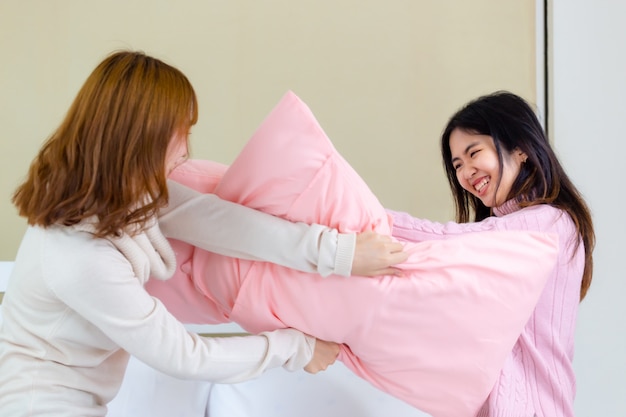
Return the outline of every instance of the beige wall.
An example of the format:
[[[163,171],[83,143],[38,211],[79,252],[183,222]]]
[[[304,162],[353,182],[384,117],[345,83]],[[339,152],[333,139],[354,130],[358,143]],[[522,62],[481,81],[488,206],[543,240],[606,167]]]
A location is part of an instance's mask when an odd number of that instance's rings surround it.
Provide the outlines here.
[[[535,0],[515,1],[487,0],[344,0],[184,1],[126,0],[92,1],[79,0],[1,0],[0,5],[0,172],[0,260],[13,260],[26,225],[10,203],[11,194],[25,174],[40,145],[56,127],[84,79],[99,61],[116,48],[140,49],[178,67],[188,75],[197,90],[200,102],[200,120],[192,134],[193,157],[230,163],[250,135],[287,89],[295,91],[312,109],[340,152],[361,173],[385,206],[441,221],[451,219],[452,211],[438,151],[438,136],[450,114],[472,97],[498,89],[508,89],[534,101],[536,94],[535,65]]]

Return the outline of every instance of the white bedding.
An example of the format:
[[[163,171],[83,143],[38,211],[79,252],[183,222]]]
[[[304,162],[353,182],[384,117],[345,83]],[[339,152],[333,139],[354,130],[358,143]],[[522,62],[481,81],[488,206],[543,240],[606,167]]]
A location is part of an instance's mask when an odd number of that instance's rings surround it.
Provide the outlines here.
[[[256,379],[238,384],[213,384],[202,381],[179,380],[160,373],[131,357],[125,379],[118,395],[109,405],[109,417],[320,417],[427,417],[430,416],[377,389],[364,380],[356,376],[339,361],[325,371],[314,375],[302,371],[289,372],[281,368],[271,370]],[[186,326],[192,331],[203,333],[234,333],[244,331],[237,325],[232,323],[212,326]]]
[[[281,368],[270,370],[257,379],[237,384],[214,384],[196,381],[182,381],[163,375],[132,358],[128,369],[127,376],[118,396],[110,405],[108,417],[317,417],[427,417],[427,415],[375,388],[356,376],[339,362],[320,374],[312,375],[303,371],[289,372]]]

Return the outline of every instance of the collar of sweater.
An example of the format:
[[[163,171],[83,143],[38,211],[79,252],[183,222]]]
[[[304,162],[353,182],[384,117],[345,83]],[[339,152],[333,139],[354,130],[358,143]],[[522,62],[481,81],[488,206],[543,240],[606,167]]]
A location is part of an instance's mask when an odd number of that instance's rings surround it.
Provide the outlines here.
[[[497,217],[501,217],[519,210],[520,208],[518,201],[515,199],[510,199],[498,207],[494,207],[492,211]]]

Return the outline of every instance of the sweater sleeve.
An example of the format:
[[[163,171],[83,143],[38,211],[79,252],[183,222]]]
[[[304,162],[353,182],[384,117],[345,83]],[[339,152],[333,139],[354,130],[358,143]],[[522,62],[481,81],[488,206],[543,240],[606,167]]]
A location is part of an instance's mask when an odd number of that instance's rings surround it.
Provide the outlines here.
[[[181,240],[203,249],[223,255],[245,259],[265,261],[306,272],[316,272],[324,276],[334,274],[350,276],[356,243],[356,235],[338,233],[338,231],[318,224],[295,223],[237,204],[223,200],[213,194],[202,194],[169,179],[168,183],[169,197],[169,205],[159,213],[160,228],[167,237]]]
[[[386,211],[393,217],[392,235],[396,238],[404,241],[419,242],[429,240],[444,239],[458,235],[473,232],[496,230],[500,229],[497,222],[491,218],[482,222],[472,223],[457,223],[453,222],[441,223],[435,222],[420,218],[414,217],[407,213],[388,210]]]
[[[392,234],[395,238],[404,241],[419,242],[429,240],[444,239],[467,233],[487,231],[537,231],[542,232],[553,231],[556,223],[563,213],[559,210],[546,204],[542,204],[517,210],[501,216],[491,216],[479,222],[459,223],[454,222],[440,223],[414,217],[406,213],[387,210],[393,219]]]
[[[203,337],[189,331],[169,313],[162,303],[147,293],[122,255],[115,249],[100,248],[91,252],[98,254],[97,258],[77,248],[84,256],[72,263],[56,264],[58,270],[45,281],[50,288],[72,311],[72,321],[76,321],[76,326],[60,326],[52,340],[72,340],[79,338],[84,345],[102,346],[104,340],[108,339],[146,364],[174,377],[205,380],[222,383],[235,383],[258,376],[268,369],[282,366],[289,370],[301,369],[311,360],[316,340],[294,329],[282,329],[257,335],[234,337]],[[55,350],[65,353],[62,357],[71,355],[73,363],[88,363],[93,357],[94,351],[88,349],[65,351],[65,344],[59,344]],[[64,334],[72,328],[76,334]],[[91,325],[81,324],[83,319]]]

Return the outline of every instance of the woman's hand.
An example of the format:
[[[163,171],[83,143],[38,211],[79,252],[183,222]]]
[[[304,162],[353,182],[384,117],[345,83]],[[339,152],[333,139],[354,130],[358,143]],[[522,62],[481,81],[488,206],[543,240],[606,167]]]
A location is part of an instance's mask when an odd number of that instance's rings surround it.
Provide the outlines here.
[[[313,356],[311,360],[304,368],[305,371],[314,374],[320,371],[326,370],[327,367],[335,362],[340,350],[339,344],[318,339],[316,341]]]
[[[407,253],[403,251],[404,247],[400,242],[394,241],[390,236],[382,235],[372,231],[357,233],[355,252],[352,268],[352,275],[368,276],[391,275],[402,276],[402,270],[395,268],[392,266],[406,261],[408,257]]]

